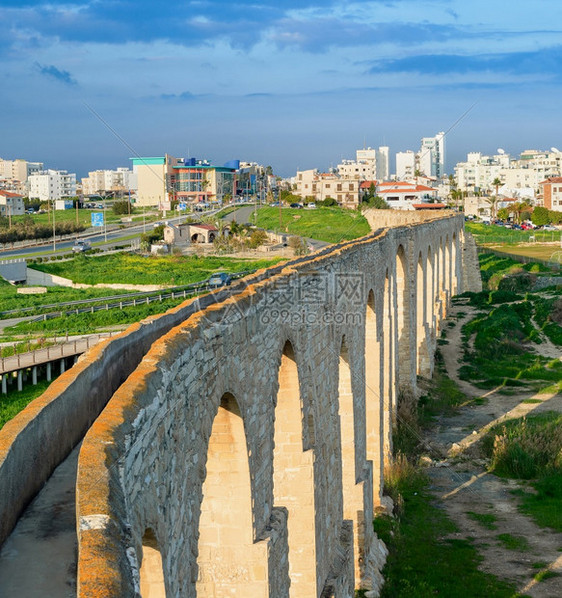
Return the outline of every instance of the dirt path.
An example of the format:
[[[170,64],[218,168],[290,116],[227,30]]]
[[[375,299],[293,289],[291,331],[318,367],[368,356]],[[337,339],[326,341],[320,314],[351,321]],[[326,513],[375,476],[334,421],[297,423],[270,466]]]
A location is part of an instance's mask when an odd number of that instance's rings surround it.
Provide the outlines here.
[[[482,569],[499,577],[516,583],[519,593],[536,598],[554,598],[562,596],[562,534],[537,526],[533,520],[518,511],[518,500],[511,491],[520,488],[525,491],[534,491],[527,485],[511,480],[505,480],[488,473],[477,442],[490,427],[505,418],[520,417],[527,413],[553,410],[562,411],[562,395],[538,394],[518,388],[517,394],[505,395],[498,393],[499,388],[485,392],[458,378],[458,358],[462,355],[461,340],[461,326],[474,315],[474,310],[465,304],[452,307],[449,321],[457,323],[454,327],[446,328],[448,344],[440,346],[447,372],[469,398],[483,397],[481,404],[469,404],[452,417],[440,418],[428,438],[435,461],[427,470],[432,482],[432,490],[460,529],[453,537],[473,538],[476,546],[483,558]],[[516,550],[506,549],[499,538],[503,533],[526,541],[527,546]],[[534,579],[541,569],[538,563],[543,563],[542,568],[551,570],[561,575],[538,582]],[[544,354],[549,357],[560,357],[560,351],[550,343],[544,343]],[[483,516],[488,516],[488,526],[482,525]],[[523,403],[526,399],[534,399],[541,402]],[[462,312],[466,314],[457,321],[457,315]],[[535,345],[536,351],[541,352],[541,345]]]

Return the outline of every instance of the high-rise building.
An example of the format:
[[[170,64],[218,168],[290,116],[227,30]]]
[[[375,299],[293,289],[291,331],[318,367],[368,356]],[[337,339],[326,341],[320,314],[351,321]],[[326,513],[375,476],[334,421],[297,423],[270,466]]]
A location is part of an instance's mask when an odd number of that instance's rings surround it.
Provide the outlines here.
[[[445,172],[445,132],[440,132],[434,137],[430,137],[422,138],[419,156],[419,169],[425,176],[441,178]]]

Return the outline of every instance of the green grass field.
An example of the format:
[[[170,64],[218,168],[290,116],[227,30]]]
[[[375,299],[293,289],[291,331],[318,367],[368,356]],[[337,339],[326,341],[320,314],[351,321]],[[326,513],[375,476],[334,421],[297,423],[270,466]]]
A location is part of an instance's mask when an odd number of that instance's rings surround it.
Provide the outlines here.
[[[366,220],[359,212],[337,208],[331,208],[321,207],[313,210],[301,209],[263,207],[258,211],[257,226],[270,230],[285,232],[332,243],[336,243],[361,237],[370,232],[370,228]]]
[[[493,225],[486,225],[482,223],[466,222],[465,225],[466,230],[473,234],[477,243],[481,245],[492,244],[507,244],[511,245],[519,243],[530,243],[530,237],[534,237],[536,242],[540,243],[551,242],[560,242],[562,231],[524,230],[519,230],[507,229],[501,226]]]
[[[17,294],[17,288],[7,283],[4,285],[0,285],[0,310],[5,311],[58,303],[59,302],[64,302],[106,297],[119,294],[127,294],[127,291],[114,291],[106,288],[76,289],[65,287],[47,287],[47,292],[35,295],[29,295]],[[14,316],[5,316],[8,317],[16,317]]]
[[[7,395],[0,394],[0,429],[11,419],[24,408],[33,400],[41,395],[51,383],[46,381],[41,381],[35,386],[29,386],[25,388],[20,392],[11,389]]]
[[[84,255],[80,255],[69,261],[37,264],[35,268],[44,272],[69,278],[74,282],[93,285],[102,283],[106,284],[123,283],[121,284],[167,285],[180,286],[204,280],[217,271],[227,271],[232,273],[263,268],[281,262],[282,258],[257,260],[236,258],[185,256],[150,256],[146,257],[129,254],[113,254],[99,257]]]

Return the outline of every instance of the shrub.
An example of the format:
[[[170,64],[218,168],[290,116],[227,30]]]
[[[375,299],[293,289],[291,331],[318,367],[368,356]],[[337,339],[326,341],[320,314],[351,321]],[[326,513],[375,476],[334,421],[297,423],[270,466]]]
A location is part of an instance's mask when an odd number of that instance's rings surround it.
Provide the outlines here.
[[[130,209],[130,213],[133,213],[134,209],[132,205],[126,200],[122,200],[114,202],[113,207],[113,212],[117,215],[121,215],[128,214]]]
[[[493,427],[483,441],[483,450],[490,459],[490,469],[500,476],[511,477],[521,479],[531,479],[551,473],[562,473],[562,415],[554,412],[549,412],[519,419],[511,420]]]

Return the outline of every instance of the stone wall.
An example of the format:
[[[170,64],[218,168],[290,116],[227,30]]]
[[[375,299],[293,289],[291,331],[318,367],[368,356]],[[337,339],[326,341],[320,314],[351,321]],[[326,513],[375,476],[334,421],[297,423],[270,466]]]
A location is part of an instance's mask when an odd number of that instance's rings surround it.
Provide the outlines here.
[[[219,294],[188,301],[162,315],[150,318],[132,326],[121,334],[97,345],[81,358],[77,364],[52,383],[44,394],[34,401],[0,430],[0,545],[5,541],[23,510],[41,488],[54,470],[81,440],[92,423],[98,416],[114,392],[137,366],[154,341],[198,310],[221,299]],[[269,276],[280,268],[257,272],[245,280],[259,280],[265,276]],[[245,283],[233,283],[233,289]]]
[[[431,375],[437,335],[452,295],[463,290],[462,259],[463,219],[453,215],[406,224],[337,246],[250,278],[231,297],[226,290],[156,341],[137,368],[118,389],[85,438],[79,460],[77,494],[79,541],[78,596],[135,596],[140,592],[140,582],[155,583],[142,566],[148,530],[152,530],[161,559],[166,596],[224,595],[285,597],[323,596],[352,597],[355,588],[365,588],[378,596],[386,550],[372,530],[373,507],[383,504],[383,464],[390,457],[392,428],[400,393],[416,394],[416,374]]]

